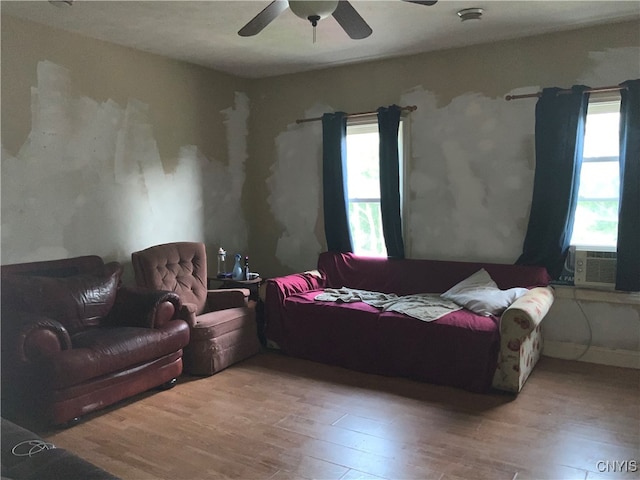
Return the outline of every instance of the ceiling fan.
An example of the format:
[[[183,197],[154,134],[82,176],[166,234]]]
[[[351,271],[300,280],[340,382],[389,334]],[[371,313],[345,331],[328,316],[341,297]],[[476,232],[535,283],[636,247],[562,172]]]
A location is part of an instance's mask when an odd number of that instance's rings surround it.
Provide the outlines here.
[[[351,39],[362,39],[367,37],[372,33],[372,29],[347,0],[321,0],[317,1],[303,0],[274,0],[270,4],[238,31],[239,35],[244,37],[256,35],[288,8],[297,16],[309,21],[314,28],[314,30],[320,20],[332,15]],[[435,4],[438,0],[402,0],[407,2],[430,6]]]

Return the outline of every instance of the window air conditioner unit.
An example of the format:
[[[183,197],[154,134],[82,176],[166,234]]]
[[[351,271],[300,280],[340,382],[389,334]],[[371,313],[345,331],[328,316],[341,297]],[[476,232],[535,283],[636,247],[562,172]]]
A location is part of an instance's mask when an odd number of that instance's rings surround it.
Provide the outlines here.
[[[616,280],[616,267],[617,255],[615,251],[600,251],[585,249],[581,249],[578,247],[575,252],[575,262],[574,285],[580,287],[592,287],[614,289]]]

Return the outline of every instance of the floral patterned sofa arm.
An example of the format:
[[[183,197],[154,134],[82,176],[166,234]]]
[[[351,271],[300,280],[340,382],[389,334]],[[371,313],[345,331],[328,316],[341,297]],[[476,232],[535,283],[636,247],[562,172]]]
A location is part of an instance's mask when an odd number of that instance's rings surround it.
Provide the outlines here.
[[[501,316],[500,325],[501,342],[497,368],[493,380],[493,387],[497,389],[517,393],[521,390],[526,380],[540,357],[543,345],[541,323],[554,301],[554,290],[550,287],[536,287],[515,301]]]

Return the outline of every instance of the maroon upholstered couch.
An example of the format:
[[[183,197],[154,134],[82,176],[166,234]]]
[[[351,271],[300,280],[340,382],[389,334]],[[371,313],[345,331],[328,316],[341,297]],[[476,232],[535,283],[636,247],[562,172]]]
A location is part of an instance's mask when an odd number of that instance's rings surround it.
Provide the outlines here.
[[[23,417],[27,415],[39,422],[61,424],[149,389],[174,381],[182,372],[182,349],[189,343],[189,328],[185,321],[175,319],[181,304],[179,296],[172,292],[149,290],[120,286],[122,267],[118,262],[105,263],[98,255],[2,266],[2,401],[3,415]]]
[[[423,293],[442,293],[482,268],[488,272],[500,289],[546,286],[551,281],[545,269],[540,267],[479,263],[406,259],[398,260],[362,257],[348,254],[326,252],[319,255],[317,271],[291,275],[267,280],[263,292],[266,335],[269,344],[289,355],[371,373],[393,376],[400,376],[477,391],[487,391],[492,384],[501,345],[499,316],[481,316],[463,308],[428,323],[399,313],[380,310],[363,302],[351,303],[316,301],[315,297],[326,288],[347,288],[404,295]]]

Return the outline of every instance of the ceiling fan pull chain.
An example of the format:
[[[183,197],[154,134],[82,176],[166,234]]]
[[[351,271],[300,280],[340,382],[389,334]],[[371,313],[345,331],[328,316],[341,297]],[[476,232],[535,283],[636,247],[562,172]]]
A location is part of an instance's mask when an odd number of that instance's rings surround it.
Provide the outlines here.
[[[313,29],[313,42],[315,45],[316,41],[316,28],[321,17],[318,15],[309,15],[308,19],[312,25]]]

